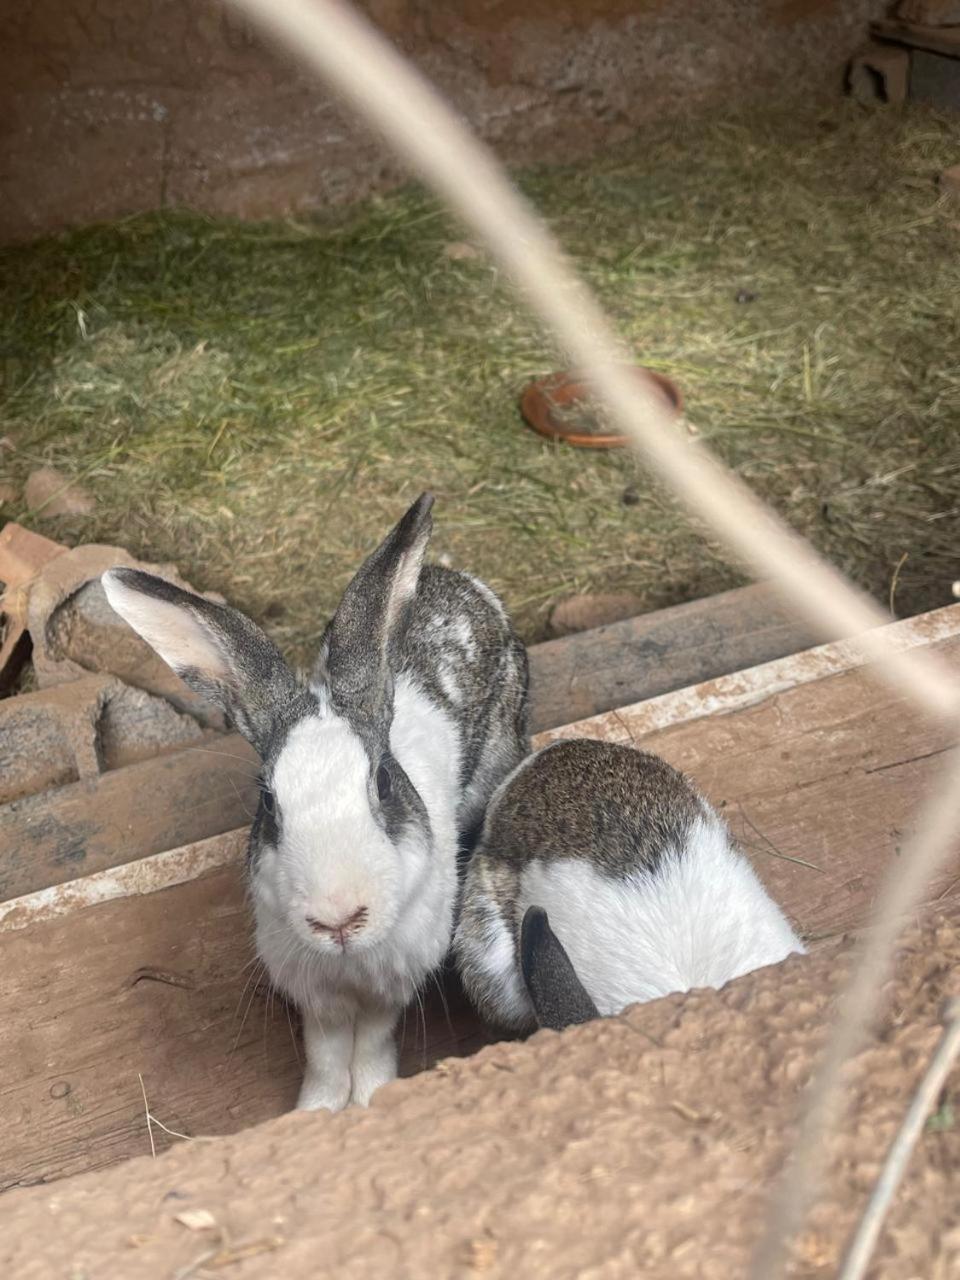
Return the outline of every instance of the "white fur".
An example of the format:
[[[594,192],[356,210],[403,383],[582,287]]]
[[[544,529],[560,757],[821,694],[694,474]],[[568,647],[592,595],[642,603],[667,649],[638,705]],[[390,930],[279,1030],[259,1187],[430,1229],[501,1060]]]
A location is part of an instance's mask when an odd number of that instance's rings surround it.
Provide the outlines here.
[[[456,670],[448,663],[441,662],[437,668],[437,679],[444,693],[454,707],[462,706],[464,699],[463,691],[457,679]]]
[[[427,543],[427,537],[421,537],[414,546],[401,557],[390,589],[386,609],[385,622],[386,632],[390,632],[401,610],[412,598],[416,592]]]
[[[619,879],[604,873],[586,857],[527,863],[520,876],[516,914],[518,922],[531,904],[545,908],[552,929],[567,952],[576,973],[602,1015],[616,1014],[629,1005],[696,988],[718,988],[735,978],[805,949],[743,855],[732,846],[727,829],[715,815],[696,820],[685,848],[666,851],[656,871]],[[480,858],[469,870],[462,930],[457,937],[458,954],[479,960],[483,981],[508,1025],[531,1025],[533,1013],[519,970],[516,943],[497,912],[498,928],[486,927],[486,938],[467,943],[471,901],[496,911],[481,882]]]
[[[444,958],[450,943],[457,890],[458,819],[462,813],[460,734],[456,724],[407,674],[395,683],[390,749],[420,796],[427,813],[427,831],[417,823],[391,839],[374,813],[376,801],[370,758],[347,721],[335,714],[322,679],[315,682],[318,710],[292,727],[268,778],[278,808],[279,836],[275,847],[261,843],[252,879],[258,949],[273,982],[303,1010],[307,1065],[299,1105],[339,1109],[351,1101],[365,1105],[378,1087],[396,1075],[398,1054],[393,1034],[401,1011]],[[109,602],[177,672],[194,669],[209,679],[229,680],[232,668],[223,642],[188,605],[176,606],[129,587],[109,571],[102,580]],[[387,630],[416,591],[426,540],[425,535],[398,561],[385,610]],[[479,648],[468,620],[453,619],[451,639],[470,659]],[[465,697],[451,662],[439,674],[453,705],[460,706]],[[353,929],[317,928],[317,921],[333,926],[359,916]],[[479,582],[478,586],[504,616],[500,602]]]
[[[470,620],[466,618],[456,618],[447,629],[447,637],[460,648],[467,659],[472,661],[477,656],[477,643]]]
[[[461,813],[464,824],[467,828],[487,814],[494,812],[500,796],[537,756],[533,755],[526,756],[502,782],[490,794],[491,779],[503,776],[504,767],[509,764],[513,753],[511,743],[499,737],[490,739],[485,745],[485,750],[476,767],[472,781],[465,791]]]
[[[339,1019],[328,1014],[324,1020],[307,1007],[303,1021],[307,1064],[297,1106],[303,1110],[325,1109],[338,1112],[351,1102],[367,1106],[376,1089],[394,1079],[397,1072],[397,1053],[394,1031],[397,1019],[396,1010],[371,1009]]]
[[[169,603],[128,587],[110,570],[101,575],[101,583],[111,608],[122,618],[178,673],[190,668],[203,671],[215,680],[228,678],[229,669],[224,655],[215,638],[188,609]]]
[[[669,850],[655,873],[618,882],[583,859],[531,863],[522,874],[520,918],[530,904],[543,906],[583,985],[603,1015],[616,1013],[630,1004],[696,988],[718,988],[737,977],[804,950],[780,910],[770,898],[747,860],[731,847],[728,834],[718,819],[697,820],[685,850]]]
[[[455,724],[406,675],[396,685],[390,748],[425,804],[432,834],[431,843],[412,833],[395,847],[373,818],[368,797],[370,761],[348,724],[332,713],[303,720],[291,733],[275,766],[272,782],[281,816],[281,848],[264,850],[253,880],[258,947],[272,980],[304,1010],[308,1064],[300,1106],[343,1106],[343,1072],[350,1075],[349,1101],[365,1103],[374,1089],[396,1074],[396,1053],[392,1034],[401,1010],[430,972],[440,964],[450,942],[457,882],[456,873],[460,748]],[[331,938],[311,932],[305,918],[341,919],[362,904],[369,910],[365,926],[342,947]]]
[[[493,590],[482,580],[467,573],[468,578],[481,594],[497,611],[502,618],[506,618],[506,611],[502,602]]]
[[[479,863],[473,863],[468,871],[466,893],[454,943],[457,963],[470,990],[473,975],[477,975],[490,999],[490,1009],[505,1026],[522,1028],[534,1024],[535,1013],[518,966],[516,940],[494,898],[479,884],[483,876],[476,874]]]

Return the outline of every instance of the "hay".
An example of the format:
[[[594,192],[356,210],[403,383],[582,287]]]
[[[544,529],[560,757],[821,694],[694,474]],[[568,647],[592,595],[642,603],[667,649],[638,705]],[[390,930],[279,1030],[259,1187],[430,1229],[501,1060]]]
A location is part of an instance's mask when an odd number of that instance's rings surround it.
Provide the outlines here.
[[[218,589],[265,621],[277,640],[303,659],[359,556],[422,487],[438,493],[436,551],[481,573],[504,593],[529,639],[537,635],[553,598],[577,590],[632,590],[653,607],[732,586],[739,576],[625,453],[589,454],[544,442],[521,425],[515,399],[526,380],[557,366],[557,358],[482,257],[444,251],[463,235],[421,191],[412,188],[317,221],[243,226],[181,215],[147,216],[3,252],[0,328],[5,393],[0,432],[15,437],[14,479],[41,463],[55,465],[95,489],[100,504],[93,517],[28,521],[65,537],[120,541],[141,557],[177,560],[192,581]],[[690,416],[710,445],[842,569],[886,603],[895,580],[898,613],[948,603],[956,574],[960,471],[960,231],[956,207],[937,198],[936,175],[957,156],[957,125],[927,112],[867,112],[846,105],[827,115],[667,127],[589,163],[523,174],[523,187],[549,218],[643,362],[672,376],[684,390]]]

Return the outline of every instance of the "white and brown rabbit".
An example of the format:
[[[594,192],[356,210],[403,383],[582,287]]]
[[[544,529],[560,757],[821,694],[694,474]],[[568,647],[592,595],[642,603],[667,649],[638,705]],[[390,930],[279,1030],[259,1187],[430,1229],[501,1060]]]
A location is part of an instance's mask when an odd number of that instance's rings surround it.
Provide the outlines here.
[[[516,1030],[565,1026],[616,1013],[628,1005],[699,987],[719,987],[736,977],[779,960],[804,948],[714,810],[677,771],[656,756],[618,745],[582,739],[555,742],[522,762],[492,797],[479,845],[467,869],[462,906],[454,941],[454,954],[466,991],[489,1020]]]
[[[401,1011],[449,950],[457,891],[458,847],[480,823],[490,795],[526,752],[527,659],[500,602],[484,584],[462,573],[422,563],[431,531],[431,495],[417,501],[352,579],[322,639],[318,662],[309,683],[295,677],[272,642],[247,617],[136,570],[112,569],[102,579],[110,604],[193,689],[205,695],[254,746],[262,759],[261,798],[251,833],[249,862],[258,949],[272,980],[302,1010],[307,1063],[298,1106],[338,1110],[350,1102],[366,1104],[375,1090],[397,1074],[395,1030]]]

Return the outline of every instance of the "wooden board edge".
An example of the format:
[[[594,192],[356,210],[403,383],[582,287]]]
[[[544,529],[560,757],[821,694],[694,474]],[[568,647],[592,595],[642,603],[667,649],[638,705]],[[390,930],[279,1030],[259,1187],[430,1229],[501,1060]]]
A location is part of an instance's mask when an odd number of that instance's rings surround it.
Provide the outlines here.
[[[534,749],[557,739],[581,736],[626,742],[646,734],[708,716],[737,711],[792,688],[867,665],[870,660],[855,637],[822,646],[538,734],[533,739]],[[244,858],[249,828],[245,827],[140,859],[0,903],[0,934],[21,930],[33,924],[119,898],[152,893],[209,874]],[[900,652],[960,636],[960,605],[953,605],[885,626],[892,647]]]
[[[868,665],[872,660],[857,637],[829,643],[692,686],[539,733],[532,739],[535,748],[563,738],[586,737],[624,741],[703,717],[737,711],[792,688]],[[934,644],[960,635],[960,605],[952,605],[882,627],[892,649],[899,652]]]
[[[242,862],[245,856],[249,827],[243,827],[189,844],[134,860],[90,875],[49,887],[0,903],[0,935],[21,930],[50,919],[117,899],[148,894],[188,881],[195,880],[229,865]]]
[[[895,18],[880,18],[869,23],[869,34],[876,39],[913,49],[937,53],[950,58],[957,58],[960,54],[960,30],[956,27],[938,27],[909,22]]]
[[[733,588],[644,612],[587,628],[549,637],[527,647],[530,654],[555,651],[609,630],[627,626],[638,626],[646,630],[656,630],[671,623],[698,616],[710,617],[733,606],[758,603],[768,606],[775,614],[777,624],[796,623],[798,630],[809,630],[801,619],[795,618],[781,601],[774,584],[767,580],[758,580]]]

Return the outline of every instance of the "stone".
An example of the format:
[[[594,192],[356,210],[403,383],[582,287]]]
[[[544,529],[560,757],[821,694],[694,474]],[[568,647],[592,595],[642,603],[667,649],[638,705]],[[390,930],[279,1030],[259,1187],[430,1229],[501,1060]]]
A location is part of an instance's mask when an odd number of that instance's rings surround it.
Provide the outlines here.
[[[0,696],[6,694],[17,682],[29,656],[30,642],[26,619],[27,596],[24,587],[52,558],[66,550],[64,546],[11,522],[0,531],[0,581],[6,589],[0,600]]]
[[[549,625],[551,634],[557,637],[608,625],[637,615],[644,610],[643,600],[631,593],[621,592],[576,595],[558,603],[551,612]]]
[[[166,700],[114,679],[106,695],[98,728],[101,772],[118,769],[176,748],[192,745],[209,737],[194,717],[176,709]],[[58,691],[71,686],[57,686]]]
[[[901,0],[896,11],[896,16],[903,21],[926,26],[938,27],[960,25],[960,0]]]
[[[91,677],[54,690],[33,692],[0,701],[0,805],[41,791],[100,773],[97,724],[109,681]]]
[[[7,504],[12,504],[16,502],[19,496],[18,490],[10,483],[0,483],[0,506]]]
[[[960,163],[942,171],[939,180],[939,185],[941,193],[954,201],[960,202]]]
[[[95,675],[0,701],[0,805],[55,787],[63,786],[149,758],[171,748],[193,744],[205,737],[203,730],[193,718],[176,710],[165,700],[126,685],[114,677]]]
[[[0,582],[9,590],[23,585],[36,575],[51,559],[67,550],[66,546],[27,529],[12,521],[0,530]]]
[[[159,656],[109,607],[99,579],[105,570],[118,566],[139,568],[165,578],[188,590],[194,590],[170,564],[148,564],[134,559],[124,548],[92,544],[74,548],[52,560],[30,586],[26,622],[33,644],[33,664],[39,687],[45,688],[92,674],[113,674],[133,686],[163,698],[211,728],[223,728],[223,717],[187,688]],[[222,598],[211,593],[206,597],[220,602]]]
[[[446,244],[443,251],[447,258],[455,261],[462,260],[474,260],[482,258],[482,250],[467,242],[457,241]]]
[[[54,468],[45,467],[32,472],[28,477],[24,490],[24,498],[29,509],[39,515],[48,516],[75,515],[88,515],[95,509],[95,502],[92,496],[79,486]]]
[[[907,100],[910,71],[910,54],[905,48],[877,42],[869,42],[854,56],[849,65],[847,79],[850,95],[857,101],[865,105],[903,105]]]

